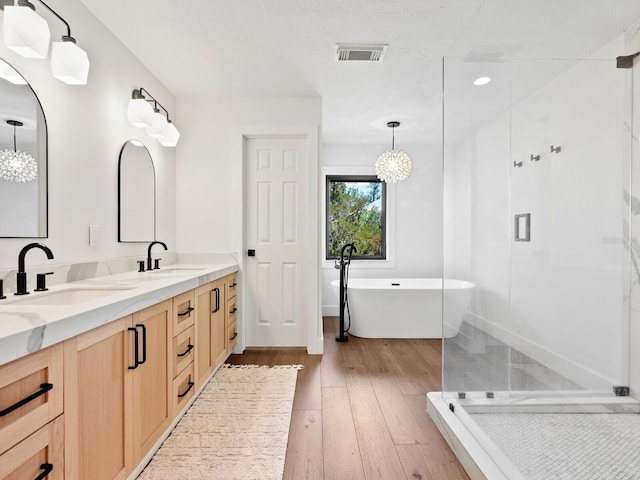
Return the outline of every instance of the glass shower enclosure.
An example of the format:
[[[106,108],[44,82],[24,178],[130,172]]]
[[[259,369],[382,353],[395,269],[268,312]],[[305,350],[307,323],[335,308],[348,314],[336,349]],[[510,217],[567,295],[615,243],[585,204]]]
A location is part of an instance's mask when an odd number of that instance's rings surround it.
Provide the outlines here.
[[[443,62],[444,273],[443,324],[452,335],[443,339],[442,392],[429,393],[429,411],[473,478],[506,479],[567,479],[640,478],[640,427],[637,380],[633,383],[635,309],[640,309],[640,210],[638,120],[633,69],[617,68],[615,58],[625,52],[624,38],[617,39],[587,59],[493,59],[445,58]],[[473,282],[473,296],[461,307],[458,294],[446,288],[447,278]],[[475,79],[489,77],[491,82],[476,86]]]

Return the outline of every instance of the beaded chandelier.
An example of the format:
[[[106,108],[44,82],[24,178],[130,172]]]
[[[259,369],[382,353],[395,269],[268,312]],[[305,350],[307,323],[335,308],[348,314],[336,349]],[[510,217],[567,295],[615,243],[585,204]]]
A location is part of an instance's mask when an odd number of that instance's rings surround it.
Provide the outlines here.
[[[35,159],[29,154],[23,151],[18,151],[16,147],[16,126],[23,126],[22,122],[15,120],[7,120],[7,124],[13,126],[14,130],[14,146],[13,150],[9,149],[0,150],[0,178],[7,181],[26,183],[34,180],[37,176],[38,167]]]
[[[375,172],[379,179],[388,183],[395,183],[404,180],[409,177],[412,171],[412,162],[409,156],[406,152],[399,150],[395,150],[395,140],[394,131],[395,127],[399,126],[400,122],[395,121],[387,122],[387,126],[393,129],[392,138],[392,149],[384,152],[379,156],[375,164]]]

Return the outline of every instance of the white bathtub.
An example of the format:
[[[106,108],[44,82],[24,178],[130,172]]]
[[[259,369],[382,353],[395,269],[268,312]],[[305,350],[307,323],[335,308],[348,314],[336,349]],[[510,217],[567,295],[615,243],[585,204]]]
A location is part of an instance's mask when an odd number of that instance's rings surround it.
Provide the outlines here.
[[[475,287],[472,282],[448,279],[444,280],[445,288],[444,292],[445,318],[443,335],[442,307],[443,303],[443,280],[436,278],[372,279],[358,279],[350,278],[348,285],[349,308],[351,316],[350,334],[360,337],[370,338],[450,338],[458,333]],[[337,298],[339,298],[339,280],[330,282]],[[348,326],[348,316],[345,309],[345,326]]]

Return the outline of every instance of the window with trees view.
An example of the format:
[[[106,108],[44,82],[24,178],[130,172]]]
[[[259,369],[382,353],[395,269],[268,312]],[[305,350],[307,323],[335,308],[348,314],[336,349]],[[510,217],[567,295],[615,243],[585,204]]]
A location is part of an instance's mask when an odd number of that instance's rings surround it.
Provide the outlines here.
[[[386,260],[386,184],[374,176],[365,176],[345,175],[337,176],[327,175],[326,180],[327,203],[326,220],[326,259],[332,259],[339,258],[342,247],[348,243],[355,243],[357,253],[351,258],[373,260]]]

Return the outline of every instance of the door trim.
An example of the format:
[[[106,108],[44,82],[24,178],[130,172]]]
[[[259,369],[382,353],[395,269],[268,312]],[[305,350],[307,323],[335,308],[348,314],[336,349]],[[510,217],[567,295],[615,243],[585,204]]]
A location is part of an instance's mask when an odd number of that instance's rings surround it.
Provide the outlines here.
[[[246,207],[245,200],[246,184],[246,141],[250,138],[306,138],[308,165],[307,200],[309,206],[308,219],[310,226],[319,225],[320,212],[319,189],[319,125],[314,125],[246,125],[233,128],[231,140],[233,152],[232,173],[233,184],[242,186],[233,192],[231,209],[232,215],[231,221],[232,243],[235,247],[241,277],[244,271],[246,246]],[[308,228],[305,241],[308,248],[304,256],[305,267],[310,274],[307,288],[302,293],[308,299],[307,308],[302,314],[308,319],[306,336],[307,340],[307,350],[309,354],[323,354],[323,336],[320,295],[321,288],[319,262],[320,228]],[[238,324],[238,341],[233,353],[242,353],[246,347],[244,323],[241,318]],[[245,283],[240,279],[240,316],[246,308],[244,291]]]

